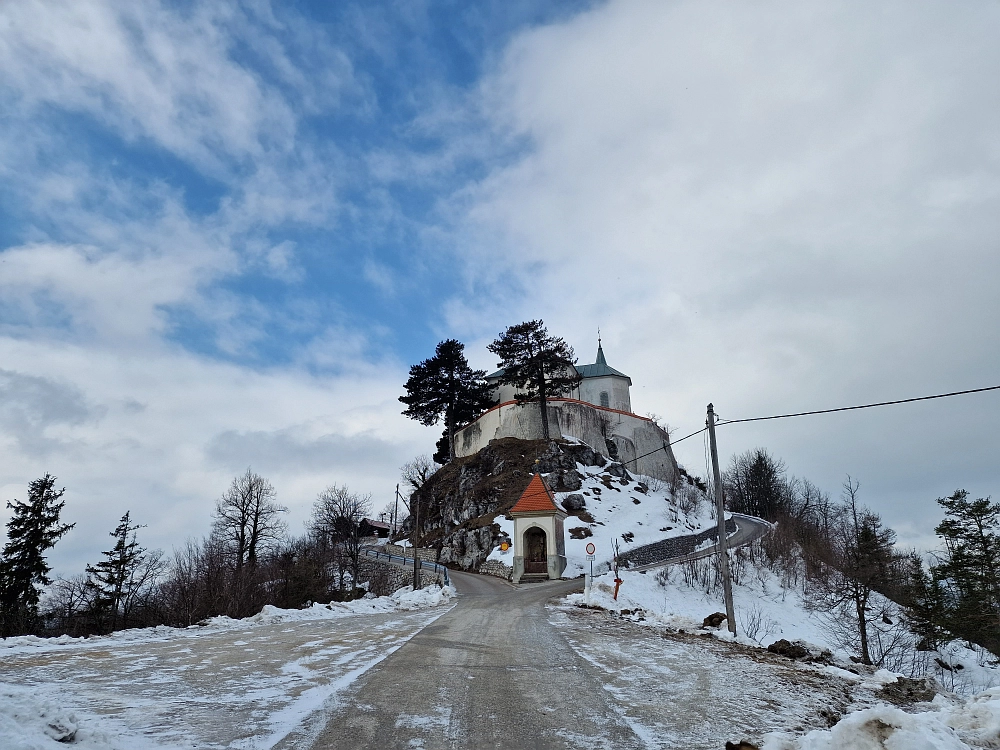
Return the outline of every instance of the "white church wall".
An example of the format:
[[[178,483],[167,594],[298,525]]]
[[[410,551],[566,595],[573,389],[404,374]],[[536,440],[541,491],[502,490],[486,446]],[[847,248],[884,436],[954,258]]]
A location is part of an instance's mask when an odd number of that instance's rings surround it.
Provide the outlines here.
[[[631,412],[630,398],[628,380],[617,376],[604,376],[584,379],[579,386],[580,400],[599,406],[605,406],[622,411]],[[601,393],[606,393],[608,397],[608,404],[602,403]]]
[[[577,438],[606,456],[615,451],[629,470],[669,481],[673,479],[676,466],[669,444],[669,437],[650,420],[631,414],[595,407],[583,402],[559,399],[548,403],[550,438]],[[537,402],[520,405],[512,403],[493,408],[470,425],[456,433],[456,456],[461,457],[472,455],[487,445],[491,440],[507,437],[523,439],[541,439],[543,435],[540,412]],[[613,452],[607,444],[609,439],[616,448]],[[636,459],[648,453],[652,455]]]

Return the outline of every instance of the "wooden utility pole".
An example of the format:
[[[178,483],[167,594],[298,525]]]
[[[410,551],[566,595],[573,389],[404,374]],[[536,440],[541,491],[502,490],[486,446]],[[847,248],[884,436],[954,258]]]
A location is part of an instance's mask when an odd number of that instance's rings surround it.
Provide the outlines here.
[[[715,431],[715,416],[712,403],[707,406],[707,423],[709,434],[711,459],[712,463],[718,527],[718,553],[722,574],[728,628],[732,634],[736,635],[736,629],[728,551],[723,493]]]
[[[414,564],[413,587],[414,591],[419,590],[421,586],[420,566],[421,567],[417,544],[419,537],[419,501],[411,495],[411,505],[414,515],[413,540]]]
[[[398,530],[398,507],[400,494],[399,493],[399,484],[397,483],[395,491],[395,496],[393,518],[393,528],[392,535],[395,536]],[[393,537],[392,541],[395,542]]]

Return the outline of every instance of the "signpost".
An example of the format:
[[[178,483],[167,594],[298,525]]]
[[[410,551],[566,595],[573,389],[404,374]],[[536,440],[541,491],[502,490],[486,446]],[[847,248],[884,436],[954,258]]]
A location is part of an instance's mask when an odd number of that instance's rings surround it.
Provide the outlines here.
[[[596,557],[596,546],[592,543],[588,543],[586,546],[587,559],[590,563],[590,571],[586,578],[585,585],[585,602],[588,607],[590,604],[590,594],[593,576],[593,562]]]

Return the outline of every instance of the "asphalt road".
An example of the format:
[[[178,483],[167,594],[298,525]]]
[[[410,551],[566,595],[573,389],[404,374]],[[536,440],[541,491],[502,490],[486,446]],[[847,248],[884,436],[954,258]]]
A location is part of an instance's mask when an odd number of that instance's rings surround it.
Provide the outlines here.
[[[727,537],[727,545],[730,550],[747,545],[766,534],[773,527],[767,522],[756,517],[734,513],[731,515],[737,526],[737,531]],[[633,571],[645,571],[669,565],[673,565],[715,555],[718,551],[718,543],[705,548],[683,555],[648,564],[628,568]]]
[[[597,746],[625,749],[646,747],[604,689],[602,671],[576,653],[558,629],[551,626],[544,602],[582,588],[582,580],[550,582],[516,588],[491,577],[454,573],[454,584],[463,595],[455,608],[418,633],[398,651],[362,676],[345,694],[313,746],[316,750],[331,748],[575,748]]]

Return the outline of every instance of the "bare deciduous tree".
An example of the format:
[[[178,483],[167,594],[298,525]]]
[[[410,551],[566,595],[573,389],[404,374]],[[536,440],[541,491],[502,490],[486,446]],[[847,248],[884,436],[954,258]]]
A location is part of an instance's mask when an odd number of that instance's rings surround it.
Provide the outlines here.
[[[810,593],[812,606],[821,610],[838,612],[843,622],[851,622],[857,635],[857,647],[864,664],[873,664],[869,630],[878,616],[871,606],[872,594],[889,579],[893,558],[894,531],[884,526],[878,515],[859,504],[858,497],[859,483],[848,476],[843,489],[844,507],[835,529],[834,544],[834,561],[824,577],[814,579]]]
[[[440,467],[435,463],[426,455],[419,455],[401,467],[401,477],[411,491],[418,490]]]
[[[231,565],[238,574],[246,567],[254,570],[261,554],[282,541],[286,534],[286,525],[279,515],[288,509],[276,503],[276,490],[268,481],[248,468],[244,474],[235,478],[229,488],[217,502],[213,524],[213,536],[224,545]]]
[[[352,493],[347,486],[332,485],[319,494],[314,506],[311,524],[313,532],[326,538],[334,549],[334,559],[338,562],[340,583],[340,590],[344,589],[345,579],[344,572],[347,568],[351,574],[352,588],[356,588],[360,572],[361,538],[360,526],[362,521],[371,511],[371,496]]]

